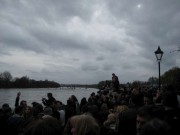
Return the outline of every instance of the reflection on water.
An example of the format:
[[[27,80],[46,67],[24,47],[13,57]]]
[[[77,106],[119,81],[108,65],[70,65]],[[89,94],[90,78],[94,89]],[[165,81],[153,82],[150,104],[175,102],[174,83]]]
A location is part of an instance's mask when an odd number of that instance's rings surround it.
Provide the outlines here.
[[[29,89],[0,89],[0,106],[1,108],[2,104],[7,103],[11,106],[9,107],[14,107],[15,101],[15,99],[18,91],[19,92],[20,90],[21,94],[20,101],[22,100],[26,100],[28,105],[32,106],[31,105],[31,103],[35,101],[41,103],[43,102],[41,101],[42,97],[48,98],[47,97],[47,93],[50,92],[51,92],[56,99],[62,101],[65,105],[67,100],[71,95],[75,95],[77,98],[79,102],[80,102],[83,97],[84,97],[88,98],[92,92],[93,92],[97,93],[98,89],[88,88],[87,89],[83,88],[77,88],[73,89],[65,88],[40,88],[40,89],[35,88],[31,88]]]

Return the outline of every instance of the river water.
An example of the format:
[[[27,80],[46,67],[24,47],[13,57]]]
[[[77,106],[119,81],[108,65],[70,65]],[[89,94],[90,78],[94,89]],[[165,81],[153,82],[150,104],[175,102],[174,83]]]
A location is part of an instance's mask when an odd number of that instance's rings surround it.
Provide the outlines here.
[[[92,92],[93,92],[97,93],[98,89],[90,88],[74,88],[76,89],[69,88],[63,87],[65,88],[38,88],[20,89],[0,89],[0,108],[4,103],[8,103],[10,106],[10,107],[14,108],[15,103],[15,99],[18,92],[21,92],[20,101],[22,100],[26,100],[28,105],[32,106],[31,103],[35,101],[35,102],[42,103],[41,99],[44,97],[45,98],[47,98],[47,93],[50,92],[51,92],[56,99],[66,104],[67,99],[72,95],[75,95],[77,98],[79,102],[80,102],[83,97],[84,97],[88,98]]]

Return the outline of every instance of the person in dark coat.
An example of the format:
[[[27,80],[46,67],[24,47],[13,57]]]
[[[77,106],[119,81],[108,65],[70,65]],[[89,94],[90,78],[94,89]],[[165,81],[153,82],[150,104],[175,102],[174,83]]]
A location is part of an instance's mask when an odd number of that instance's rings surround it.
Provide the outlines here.
[[[120,85],[119,81],[118,76],[115,75],[115,73],[112,73],[112,83],[113,91],[118,91],[120,86]]]
[[[7,129],[6,134],[13,135],[17,135],[22,133],[23,132],[23,128],[25,120],[24,121],[23,114],[23,107],[21,106],[17,106],[15,109],[14,114],[10,117],[8,118],[7,123]]]
[[[117,123],[118,127],[118,134],[127,135],[136,135],[136,122],[137,112],[140,107],[143,106],[143,96],[142,92],[141,92],[138,90],[133,90],[131,95],[130,100],[129,108],[126,110],[120,113],[119,116]]]
[[[48,99],[44,98],[42,98],[42,103],[46,106],[53,106],[53,105],[56,101],[56,99],[54,98],[52,93],[47,93],[47,95]]]

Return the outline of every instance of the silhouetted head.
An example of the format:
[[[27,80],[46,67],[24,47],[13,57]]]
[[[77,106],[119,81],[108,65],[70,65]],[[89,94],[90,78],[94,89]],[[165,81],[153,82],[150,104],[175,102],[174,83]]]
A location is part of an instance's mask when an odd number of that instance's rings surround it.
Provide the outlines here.
[[[51,117],[49,117],[45,119],[39,119],[36,121],[31,123],[24,132],[24,135],[62,135],[63,131],[62,133],[63,130],[62,129],[61,122],[55,118]]]
[[[84,114],[80,115],[76,115],[71,118],[72,127],[71,131],[73,135],[100,135],[100,128],[97,122],[94,118],[94,117],[89,114]]]
[[[52,97],[53,96],[52,93],[47,93],[48,98],[49,97]]]
[[[5,103],[2,105],[3,110],[4,109],[5,109],[9,108],[9,104]]]
[[[170,128],[168,124],[166,122],[156,118],[153,119],[145,124],[142,128],[139,135],[168,135],[172,134],[170,132]]]
[[[134,89],[136,90],[133,90],[130,98],[131,98],[132,103],[138,106],[142,106],[143,104],[143,96],[142,92],[139,92],[141,91]]]
[[[177,93],[175,91],[174,87],[171,85],[167,85],[169,86],[164,87],[162,95],[163,97],[163,105],[167,106],[168,107],[176,107],[174,108],[178,107]]]

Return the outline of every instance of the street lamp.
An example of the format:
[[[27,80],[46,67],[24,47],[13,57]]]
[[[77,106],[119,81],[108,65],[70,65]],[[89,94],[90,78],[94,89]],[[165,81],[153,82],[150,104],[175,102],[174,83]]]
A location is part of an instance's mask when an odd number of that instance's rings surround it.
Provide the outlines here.
[[[160,48],[160,46],[158,46],[158,49],[154,52],[156,56],[158,62],[159,68],[159,91],[161,87],[160,76],[160,64],[163,54],[163,52]]]

